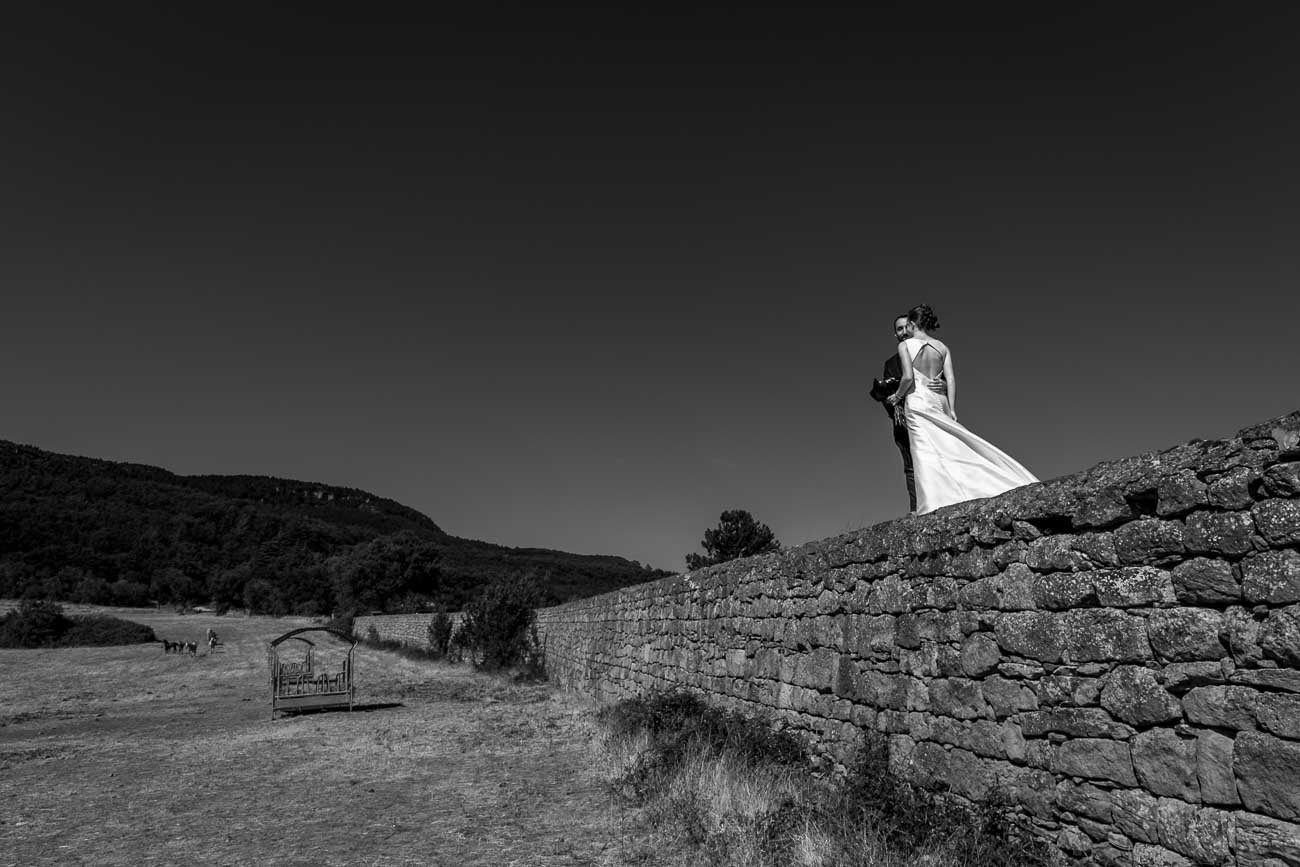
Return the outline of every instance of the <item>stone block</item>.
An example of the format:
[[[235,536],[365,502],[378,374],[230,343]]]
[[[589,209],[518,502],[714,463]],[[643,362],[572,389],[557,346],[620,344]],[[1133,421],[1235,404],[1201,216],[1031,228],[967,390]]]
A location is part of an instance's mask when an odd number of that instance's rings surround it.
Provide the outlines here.
[[[1060,662],[1064,641],[1061,616],[1046,612],[1027,611],[1009,613],[997,618],[994,629],[995,637],[1000,647],[1007,653],[1043,662]]]
[[[1182,709],[1178,700],[1161,686],[1152,670],[1142,666],[1120,665],[1104,678],[1104,685],[1100,697],[1101,705],[1116,718],[1131,725],[1144,727],[1182,719]]]
[[[1182,470],[1174,474],[1160,479],[1157,490],[1158,496],[1156,514],[1161,517],[1170,517],[1184,514],[1208,503],[1207,486],[1190,470]]]
[[[1233,739],[1213,731],[1203,731],[1197,734],[1197,776],[1202,802],[1208,804],[1233,807],[1240,805],[1233,770]]]
[[[1155,728],[1137,734],[1130,741],[1133,765],[1138,779],[1146,790],[1155,794],[1195,802],[1199,801],[1199,783],[1197,775],[1197,742],[1195,738],[1183,738],[1170,728]]]
[[[1001,650],[993,637],[987,633],[977,632],[966,637],[961,646],[960,659],[962,669],[968,677],[978,678],[995,671],[1001,660]]]
[[[1264,472],[1262,487],[1264,492],[1270,497],[1287,498],[1292,498],[1300,496],[1300,462],[1286,462],[1274,465]]]
[[[1207,504],[1214,508],[1230,510],[1239,510],[1250,506],[1253,500],[1250,491],[1250,486],[1259,476],[1257,472],[1247,467],[1236,467],[1209,484],[1207,491]]]
[[[1192,861],[1157,844],[1135,843],[1132,852],[1132,867],[1193,867]]]
[[[1225,729],[1250,730],[1255,728],[1255,706],[1259,694],[1256,690],[1242,686],[1227,685],[1198,687],[1191,690],[1183,699],[1183,708],[1188,720],[1195,724]]]
[[[1255,714],[1260,728],[1279,737],[1292,740],[1300,740],[1300,695],[1289,693],[1260,693],[1257,698],[1255,706]],[[1297,787],[1300,788],[1300,780],[1297,780]]]
[[[1152,611],[1147,621],[1147,628],[1152,648],[1160,659],[1171,661],[1192,661],[1219,660],[1229,652],[1220,639],[1223,628],[1223,616],[1219,611],[1203,608],[1179,607]]]
[[[1051,706],[1087,706],[1097,704],[1102,686],[1102,682],[1100,678],[1055,674],[1042,677],[1039,683],[1038,692],[1040,704]]]
[[[1231,816],[1234,825],[1233,846],[1237,867],[1300,867],[1300,825],[1239,810]]]
[[[1120,567],[1097,570],[1091,574],[1100,606],[1124,608],[1174,603],[1176,600],[1170,572],[1152,567]]]
[[[1152,658],[1152,649],[1148,639],[1145,619],[1110,609],[1068,611],[1061,615],[1061,659],[1070,662],[1142,662]]]
[[[1292,605],[1285,608],[1271,611],[1259,630],[1259,647],[1265,657],[1289,668],[1300,668],[1300,605]]]
[[[1234,739],[1233,768],[1241,801],[1248,810],[1291,822],[1300,819],[1300,767],[1300,743],[1281,739],[1259,732],[1242,732]]]
[[[1112,820],[1116,827],[1130,839],[1145,843],[1154,843],[1158,842],[1157,829],[1157,798],[1138,789],[1118,789],[1111,792]]]
[[[1079,816],[1083,816],[1104,823],[1112,823],[1112,798],[1109,790],[1101,789],[1089,783],[1077,784],[1063,780],[1056,788],[1056,799],[1058,806]]]
[[[1234,575],[1230,564],[1222,560],[1197,557],[1180,564],[1171,573],[1174,593],[1178,601],[1188,605],[1211,605],[1237,601],[1241,598],[1241,589]]]
[[[1053,750],[1051,770],[1055,773],[1087,779],[1106,780],[1125,786],[1137,786],[1137,780],[1134,773],[1134,767],[1127,743],[1107,739],[1093,738],[1076,738],[1062,743]]]
[[[1033,588],[1036,577],[1028,567],[1021,563],[1012,563],[1000,574],[975,580],[961,588],[958,594],[960,604],[974,610],[998,610],[1011,611],[1030,610],[1036,607],[1033,598]]]
[[[1020,712],[1036,710],[1038,706],[1038,699],[1033,691],[1014,681],[997,676],[992,676],[980,682],[981,694],[997,719],[1002,719]]]
[[[1238,606],[1231,606],[1224,611],[1224,633],[1233,661],[1239,670],[1245,666],[1253,666],[1258,664],[1264,659],[1264,653],[1258,642],[1262,624],[1252,612]]]
[[[1263,537],[1273,546],[1287,545],[1300,543],[1300,500],[1271,499],[1257,503],[1252,509],[1255,524]]]
[[[1118,489],[1112,487],[1098,491],[1094,495],[1082,498],[1071,517],[1072,525],[1077,529],[1110,527],[1136,517],[1134,511]]]
[[[1134,729],[1113,719],[1107,711],[1099,708],[1055,708],[1048,710],[1023,712],[1014,716],[1014,720],[1027,737],[1038,737],[1054,732],[1073,737],[1098,737],[1121,740],[1131,737],[1134,733]]]
[[[1176,521],[1167,521],[1154,518],[1144,518],[1124,525],[1115,531],[1113,536],[1117,554],[1121,563],[1129,565],[1159,564],[1170,560],[1185,552],[1183,525]]]
[[[987,704],[979,682],[962,678],[932,679],[928,686],[928,709],[934,713],[959,719],[973,719],[986,716]]]
[[[1170,663],[1164,667],[1162,674],[1165,688],[1175,695],[1182,695],[1191,689],[1200,686],[1226,684],[1226,677],[1223,660],[1180,663]]]
[[[1230,675],[1230,683],[1295,693],[1300,693],[1300,670],[1265,669],[1253,670],[1238,669]]]
[[[1184,539],[1188,553],[1237,556],[1252,551],[1255,523],[1249,512],[1220,512],[1202,511],[1188,516],[1185,520],[1186,527]]]
[[[1231,815],[1222,810],[1194,806],[1183,801],[1169,798],[1159,798],[1157,805],[1157,830],[1160,844],[1190,859],[1196,865],[1221,865],[1230,860],[1229,838],[1231,827]]]
[[[1292,549],[1267,551],[1244,559],[1241,563],[1243,596],[1248,603],[1285,604],[1300,602],[1300,552]]]
[[[1024,564],[1036,572],[1066,572],[1079,571],[1090,567],[1090,559],[1073,547],[1074,538],[1067,534],[1060,534],[1035,539],[1030,543],[1023,559]]]
[[[1080,607],[1097,605],[1097,597],[1092,578],[1092,572],[1056,572],[1039,576],[1033,588],[1033,597],[1036,608],[1048,610],[1067,610]]]

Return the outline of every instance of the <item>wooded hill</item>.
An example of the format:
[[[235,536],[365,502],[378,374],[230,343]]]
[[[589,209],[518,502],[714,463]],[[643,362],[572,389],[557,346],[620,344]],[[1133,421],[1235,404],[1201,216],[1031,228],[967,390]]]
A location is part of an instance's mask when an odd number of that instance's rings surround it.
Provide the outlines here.
[[[419,511],[360,490],[263,476],[180,476],[155,467],[58,454],[0,440],[0,597],[35,597],[100,604],[137,605],[155,603],[246,608],[256,613],[317,615],[335,612],[410,611],[440,606],[457,611],[486,581],[527,572],[539,579],[547,603],[557,603],[655,579],[667,574],[617,556],[582,555],[542,549],[518,549],[450,536]]]

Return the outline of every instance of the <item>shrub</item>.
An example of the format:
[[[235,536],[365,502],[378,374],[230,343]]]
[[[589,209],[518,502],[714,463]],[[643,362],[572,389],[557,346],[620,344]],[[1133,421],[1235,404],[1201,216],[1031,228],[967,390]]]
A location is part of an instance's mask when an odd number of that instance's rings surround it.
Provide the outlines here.
[[[81,615],[69,617],[65,615],[61,606],[51,602],[26,600],[16,609],[0,618],[0,647],[23,648],[87,646],[105,646],[152,642],[157,640],[152,628],[135,622],[105,615]]]
[[[132,621],[105,615],[85,615],[72,617],[71,627],[64,633],[59,642],[63,646],[107,646],[154,642],[157,638],[152,627]]]
[[[480,668],[499,669],[530,661],[535,668],[540,650],[533,627],[535,620],[535,610],[541,599],[541,589],[532,575],[517,575],[490,583],[466,605],[458,635],[460,643]]]
[[[60,636],[70,627],[71,622],[60,605],[50,601],[26,599],[22,601],[17,608],[0,618],[0,646],[14,648],[27,648],[50,647],[57,645]]]
[[[454,628],[454,621],[447,612],[440,610],[434,614],[427,628],[427,637],[430,650],[438,656],[445,656],[449,649]]]

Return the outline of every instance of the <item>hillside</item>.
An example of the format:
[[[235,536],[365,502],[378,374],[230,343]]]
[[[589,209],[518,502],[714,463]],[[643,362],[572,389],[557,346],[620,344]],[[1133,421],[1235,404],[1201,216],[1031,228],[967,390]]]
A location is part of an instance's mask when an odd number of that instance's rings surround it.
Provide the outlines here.
[[[0,596],[33,596],[99,604],[204,603],[271,613],[319,614],[339,610],[410,610],[437,604],[458,609],[486,580],[522,572],[538,576],[550,602],[570,600],[653,579],[665,574],[617,556],[582,555],[541,549],[518,549],[450,536],[426,516],[399,503],[356,489],[261,476],[180,476],[156,467],[59,454],[0,440]]]

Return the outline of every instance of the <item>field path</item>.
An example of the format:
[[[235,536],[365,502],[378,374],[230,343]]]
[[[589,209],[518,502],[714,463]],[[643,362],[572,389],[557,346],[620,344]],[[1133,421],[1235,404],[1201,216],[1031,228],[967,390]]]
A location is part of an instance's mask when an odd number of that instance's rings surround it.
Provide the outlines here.
[[[450,665],[417,662],[358,646],[355,665],[359,711],[303,714],[270,720],[265,641],[308,620],[179,615],[136,608],[106,611],[151,625],[162,639],[200,641],[208,626],[218,631],[223,647],[194,657],[162,654],[161,645],[47,650],[0,650],[0,865],[446,865],[654,865],[652,849],[602,785],[592,742],[591,707],[546,685],[514,685]],[[318,658],[344,650],[319,641]]]

